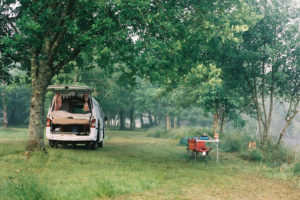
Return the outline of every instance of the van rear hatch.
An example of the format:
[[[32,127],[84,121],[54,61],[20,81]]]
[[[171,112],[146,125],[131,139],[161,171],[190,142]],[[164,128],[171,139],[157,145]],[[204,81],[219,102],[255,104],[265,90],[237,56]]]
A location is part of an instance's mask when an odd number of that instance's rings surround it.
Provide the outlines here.
[[[67,93],[74,92],[83,94],[84,93],[92,93],[93,91],[93,89],[87,86],[70,85],[49,85],[47,88],[48,91],[51,91],[55,93]]]
[[[75,134],[84,135],[88,135],[93,124],[92,105],[90,94],[93,90],[87,86],[81,86],[59,85],[51,85],[46,89],[55,93],[55,97],[53,99],[52,105],[49,110],[47,118],[47,127],[51,127],[51,132],[54,133]]]

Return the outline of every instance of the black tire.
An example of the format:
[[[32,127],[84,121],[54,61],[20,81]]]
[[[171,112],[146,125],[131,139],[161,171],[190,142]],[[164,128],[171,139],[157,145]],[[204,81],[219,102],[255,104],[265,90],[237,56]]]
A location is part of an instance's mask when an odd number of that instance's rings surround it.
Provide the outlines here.
[[[103,146],[103,141],[99,141],[98,143],[98,147],[102,148]]]
[[[55,146],[55,142],[51,140],[49,140],[49,144],[50,148],[54,148]]]
[[[58,148],[58,144],[57,141],[49,140],[49,144],[50,148]]]
[[[90,149],[93,150],[97,150],[97,145],[98,147],[97,142],[96,140],[95,142],[91,142],[89,145]]]

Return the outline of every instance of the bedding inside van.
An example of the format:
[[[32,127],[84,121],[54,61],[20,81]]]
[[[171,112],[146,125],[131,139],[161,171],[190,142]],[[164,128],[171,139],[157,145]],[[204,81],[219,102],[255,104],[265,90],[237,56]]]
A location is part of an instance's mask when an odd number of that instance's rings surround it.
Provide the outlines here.
[[[91,117],[91,108],[90,104],[88,100],[88,94],[85,94],[77,95],[74,93],[62,94],[56,93],[55,98],[54,105],[51,113],[52,119],[52,123],[55,124],[63,125],[80,124],[89,124],[89,121]]]

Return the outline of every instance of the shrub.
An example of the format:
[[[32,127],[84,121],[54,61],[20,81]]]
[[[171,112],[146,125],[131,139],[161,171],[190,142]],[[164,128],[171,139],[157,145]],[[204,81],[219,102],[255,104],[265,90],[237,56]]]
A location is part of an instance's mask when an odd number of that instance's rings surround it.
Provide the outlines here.
[[[262,157],[262,153],[258,150],[254,150],[256,149],[252,150],[249,152],[249,160],[253,161],[257,161],[260,162],[261,161],[263,156]]]
[[[278,146],[274,143],[270,142],[265,146],[263,153],[263,161],[268,165],[272,167],[279,167],[284,163],[291,163],[294,161],[295,157],[295,156],[291,149],[287,148],[287,147],[282,145]]]
[[[226,139],[222,141],[221,146],[222,150],[225,152],[239,152],[241,151],[243,146],[241,140],[237,138],[226,138]]]
[[[242,134],[239,132],[226,132],[228,133],[224,133],[222,137],[220,138],[222,142],[220,144],[221,149],[225,152],[243,152],[247,150],[248,142],[252,140],[254,140],[247,135],[243,134]]]
[[[150,137],[161,138],[165,138],[167,134],[167,131],[165,129],[161,128],[152,128],[147,131],[148,132],[147,136]]]
[[[293,171],[294,175],[296,176],[300,176],[300,161],[298,161],[295,165]]]
[[[183,127],[178,129],[171,129],[170,131],[166,131],[164,128],[160,128],[156,127],[158,128],[152,128],[148,130],[148,134],[146,135],[149,137],[162,138],[177,139],[181,139],[185,144],[184,140],[188,139],[183,137],[189,137],[200,136],[204,134],[204,133],[212,137],[213,137],[213,134],[210,129],[206,128],[187,128]]]

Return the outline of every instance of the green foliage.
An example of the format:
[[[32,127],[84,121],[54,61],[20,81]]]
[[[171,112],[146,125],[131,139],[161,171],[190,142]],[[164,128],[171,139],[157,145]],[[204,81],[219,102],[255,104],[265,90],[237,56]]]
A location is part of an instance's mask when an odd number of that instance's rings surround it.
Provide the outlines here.
[[[156,128],[152,128],[147,131],[147,136],[151,137],[160,138],[168,138],[170,136],[166,130],[167,129],[157,127]]]
[[[300,176],[300,161],[298,161],[295,165],[293,171],[294,175],[296,176]]]
[[[225,152],[238,152],[240,153],[247,150],[248,143],[251,139],[252,138],[248,135],[242,130],[238,131],[236,130],[233,132],[227,132],[223,134],[224,135],[220,137],[220,139],[222,142],[220,144],[221,149]]]
[[[249,156],[250,160],[255,161],[256,161],[260,162],[262,159],[262,153],[258,150],[254,150],[256,149],[252,150],[251,149]]]
[[[147,136],[150,137],[161,138],[176,139],[180,139],[180,144],[185,144],[187,139],[187,138],[192,137],[198,136],[199,137],[205,134],[213,138],[214,136],[213,132],[208,128],[193,128],[181,127],[183,128],[173,129],[169,130],[171,131],[166,131],[166,129],[160,128],[152,128],[147,131]]]
[[[11,79],[8,84],[7,83],[4,87],[3,84],[0,88],[0,95],[4,91],[5,96],[0,96],[4,99],[4,103],[5,103],[7,107],[7,111],[8,123],[10,125],[27,125],[29,120],[30,104],[30,97],[31,89],[28,83],[26,75],[24,72],[14,69],[16,70],[11,70],[9,73],[11,77]],[[4,108],[3,107],[1,99],[0,105],[0,109]],[[2,117],[2,111],[0,114]]]
[[[287,163],[291,164],[295,159],[295,155],[293,151],[289,148],[285,146],[281,145],[277,146],[276,144],[270,142],[263,150],[263,162],[265,162],[268,166],[273,167],[280,167],[282,164]]]
[[[243,159],[251,161],[261,162],[263,158],[262,152],[261,151],[256,149],[253,149],[249,151],[244,151],[240,153],[239,157],[241,157]]]

